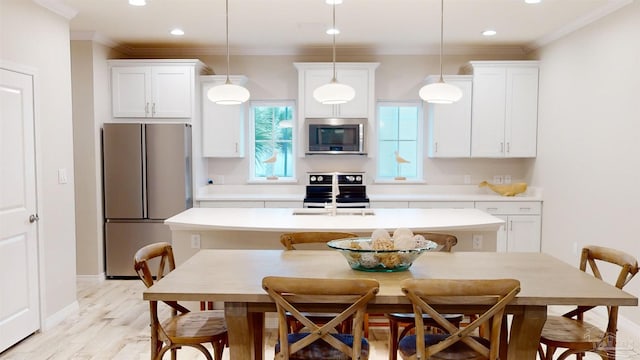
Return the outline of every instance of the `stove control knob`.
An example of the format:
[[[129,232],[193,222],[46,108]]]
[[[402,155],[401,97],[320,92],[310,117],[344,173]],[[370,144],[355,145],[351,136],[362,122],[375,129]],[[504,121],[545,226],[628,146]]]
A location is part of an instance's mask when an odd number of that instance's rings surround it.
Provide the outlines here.
[[[316,176],[311,176],[310,178],[310,182],[315,182],[316,180]]]
[[[346,178],[349,182],[353,182],[355,178],[354,176],[346,176]]]
[[[317,176],[317,180],[318,182],[322,182],[323,178],[323,176]]]
[[[362,181],[362,177],[360,176],[356,176],[356,181],[361,182]]]

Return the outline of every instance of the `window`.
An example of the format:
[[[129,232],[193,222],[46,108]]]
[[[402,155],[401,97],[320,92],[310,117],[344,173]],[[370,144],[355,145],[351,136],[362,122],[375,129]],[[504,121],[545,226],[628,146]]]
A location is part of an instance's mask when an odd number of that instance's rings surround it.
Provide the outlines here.
[[[253,138],[251,156],[251,180],[292,180],[295,176],[295,161],[293,145],[294,113],[293,101],[273,102],[262,102],[256,101],[251,103],[251,121]]]
[[[377,177],[381,180],[389,179],[404,180],[422,180],[422,111],[421,104],[416,102],[391,103],[381,102],[378,105],[378,142]],[[408,161],[403,163],[401,159]]]

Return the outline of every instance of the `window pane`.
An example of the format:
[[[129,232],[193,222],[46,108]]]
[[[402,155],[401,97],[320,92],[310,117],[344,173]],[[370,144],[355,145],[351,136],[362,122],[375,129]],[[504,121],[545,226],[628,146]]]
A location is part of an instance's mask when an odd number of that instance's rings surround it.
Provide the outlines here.
[[[418,140],[423,136],[419,133],[421,129],[419,121],[421,116],[420,105],[416,103],[396,104],[378,105],[378,157],[377,161],[378,167],[378,177],[389,179],[399,177],[416,179],[421,178],[421,154],[419,147],[422,143]],[[400,162],[396,155],[400,157],[409,162]]]
[[[381,106],[379,109],[379,140],[396,140],[398,137],[398,107],[393,107]]]
[[[398,138],[401,140],[417,140],[418,120],[418,109],[415,107],[399,107],[399,134]]]
[[[285,177],[294,177],[294,166],[295,158],[293,154],[293,107],[289,105],[274,105],[264,106],[252,104],[252,108],[254,117],[254,142],[255,146],[252,154],[254,163],[252,178]]]
[[[394,152],[396,151],[397,147],[397,141],[382,141],[379,143],[378,162],[379,172],[379,176],[385,178],[391,178],[396,176],[396,170],[395,166],[396,164]]]

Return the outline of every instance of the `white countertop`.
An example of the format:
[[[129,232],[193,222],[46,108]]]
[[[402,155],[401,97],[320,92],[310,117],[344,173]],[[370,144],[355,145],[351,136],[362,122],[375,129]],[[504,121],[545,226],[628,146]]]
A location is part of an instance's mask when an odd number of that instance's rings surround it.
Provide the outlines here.
[[[296,231],[324,231],[328,230],[358,232],[371,232],[376,229],[394,230],[398,228],[408,228],[414,231],[437,231],[454,230],[497,231],[504,221],[483,211],[476,209],[366,209],[374,212],[374,215],[339,215],[335,216],[325,215],[293,215],[294,210],[299,209],[283,208],[191,208],[164,221],[173,230],[219,230],[287,232]],[[302,209],[303,212],[311,209]]]

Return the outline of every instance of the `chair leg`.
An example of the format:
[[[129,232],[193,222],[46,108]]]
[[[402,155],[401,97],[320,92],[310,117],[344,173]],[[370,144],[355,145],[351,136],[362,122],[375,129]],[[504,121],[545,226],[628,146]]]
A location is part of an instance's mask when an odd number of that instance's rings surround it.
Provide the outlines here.
[[[399,325],[397,321],[389,319],[389,337],[388,341],[389,353],[389,360],[397,360],[398,342],[399,341],[398,337]]]

